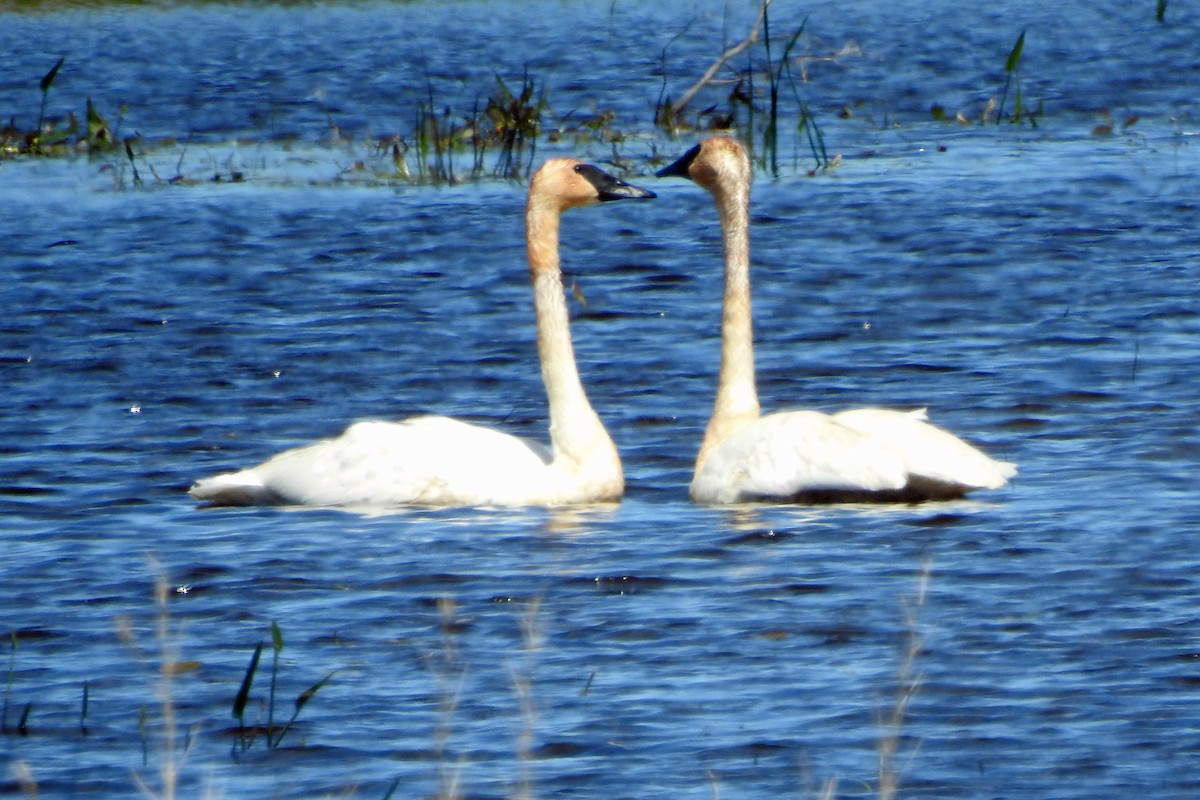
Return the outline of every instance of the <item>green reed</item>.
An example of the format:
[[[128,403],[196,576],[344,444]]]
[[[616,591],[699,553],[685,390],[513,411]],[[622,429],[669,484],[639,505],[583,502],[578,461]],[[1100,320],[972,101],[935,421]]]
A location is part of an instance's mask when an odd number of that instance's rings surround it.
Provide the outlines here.
[[[778,64],[774,63],[772,57],[769,15],[764,8],[763,23],[763,35],[767,66],[768,88],[769,92],[767,121],[763,134],[763,159],[769,159],[771,173],[778,176],[778,138],[779,92],[783,77],[785,72],[799,101],[790,69],[790,54],[807,26],[807,18],[791,36],[780,57]],[[802,105],[801,112],[801,125],[806,127],[811,116]]]
[[[246,734],[246,728],[244,722],[244,714],[250,691],[262,652],[264,643],[260,642],[255,649],[238,691],[235,697],[232,712],[233,716],[238,722],[238,738],[235,746],[245,750],[249,748],[252,738]]]
[[[514,94],[499,75],[496,76],[496,93],[490,97],[484,112],[490,123],[493,136],[499,147],[499,158],[493,174],[501,177],[519,178],[528,172],[528,164],[532,161],[536,147],[536,139],[540,132],[541,115],[548,105],[544,93],[535,100],[535,84],[531,77],[524,73],[519,93]],[[528,158],[525,158],[525,147],[529,148]]]
[[[33,707],[33,703],[29,702],[25,706],[19,718],[16,730],[18,734],[23,736],[28,735],[28,719]]]
[[[1022,110],[1021,92],[1018,68],[1023,52],[1026,31],[1022,30],[1011,50],[1005,63],[1004,70],[1006,75],[1005,84],[997,111],[996,120],[997,125],[1003,116],[1004,108],[1010,86],[1015,78],[1016,84],[1015,109],[1011,120],[1015,123],[1020,121]]]
[[[39,86],[42,95],[36,131],[39,136],[43,128],[45,118],[45,114],[50,90],[58,73],[65,61],[65,56],[59,58],[55,64],[40,81]]]
[[[279,748],[284,738],[298,718],[303,709],[317,693],[333,676],[333,671],[299,694],[293,702],[293,712],[290,718],[283,726],[275,727],[275,711],[278,676],[279,658],[285,644],[280,627],[273,621],[271,625],[272,661],[267,710],[267,722],[263,732],[267,749],[272,750]],[[238,735],[234,745],[234,751],[248,751],[261,728],[257,726],[247,727],[245,723],[245,712],[255,676],[258,670],[265,643],[258,642],[234,699],[232,714],[238,722]]]
[[[50,94],[66,58],[61,56],[39,82],[40,99],[36,125],[32,130],[24,130],[12,119],[0,129],[0,155],[37,155],[44,156],[67,155],[80,150],[92,153],[112,150],[116,145],[112,126],[89,97],[86,102],[84,121],[82,127],[73,113],[68,112],[65,121],[48,115]]]
[[[32,701],[26,703],[19,716],[15,728],[10,729],[8,723],[8,715],[11,703],[12,688],[15,674],[15,660],[18,647],[18,639],[16,631],[10,631],[10,638],[11,648],[2,713],[0,711],[0,733],[6,734],[15,733],[22,736],[28,735],[28,720],[34,706]]]
[[[416,148],[418,159],[418,177],[423,182],[427,180],[433,183],[450,183],[454,181],[454,172],[451,154],[453,139],[455,133],[451,119],[449,106],[440,113],[436,110],[432,82],[427,79],[426,98],[418,108],[415,128]]]

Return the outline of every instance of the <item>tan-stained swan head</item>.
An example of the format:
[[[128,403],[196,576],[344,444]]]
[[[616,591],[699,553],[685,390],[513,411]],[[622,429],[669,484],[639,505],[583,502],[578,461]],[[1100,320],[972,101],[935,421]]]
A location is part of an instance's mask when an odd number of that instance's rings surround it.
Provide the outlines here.
[[[752,179],[752,171],[749,159],[742,145],[734,139],[726,137],[713,137],[702,141],[673,163],[658,172],[657,177],[679,176],[690,179],[713,193],[723,192],[740,187],[749,187]]]
[[[623,199],[650,199],[656,197],[653,192],[634,186],[616,178],[593,165],[571,158],[553,158],[548,160],[536,171],[531,180],[529,197],[531,202],[539,201],[555,204],[561,212],[572,208]]]

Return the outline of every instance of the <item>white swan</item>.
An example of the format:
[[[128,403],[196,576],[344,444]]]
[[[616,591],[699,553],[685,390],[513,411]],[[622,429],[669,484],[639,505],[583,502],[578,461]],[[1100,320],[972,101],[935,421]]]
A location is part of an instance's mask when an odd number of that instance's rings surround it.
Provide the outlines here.
[[[846,501],[909,502],[960,497],[975,489],[1001,487],[1017,472],[1014,464],[996,461],[951,434],[926,422],[925,409],[906,412],[867,408],[829,415],[814,411],[789,411],[760,416],[754,372],[749,269],[749,203],[752,169],[743,147],[731,138],[707,138],[657,175],[688,177],[713,194],[722,227],[725,265],[721,358],[716,401],[697,459],[690,494],[695,502],[716,504],[758,501],[793,502],[839,502]]]
[[[384,507],[406,505],[453,506],[557,506],[619,500],[623,493],[624,481],[618,451],[587,398],[578,373],[572,344],[559,260],[559,221],[564,210],[610,200],[653,198],[655,193],[621,182],[596,167],[573,159],[559,158],[548,160],[531,178],[526,209],[526,236],[534,299],[538,348],[549,409],[551,446],[441,416],[420,416],[398,422],[370,421],[353,424],[341,436],[282,453],[255,467],[198,481],[189,491],[194,498],[217,505],[290,504],[308,506]]]

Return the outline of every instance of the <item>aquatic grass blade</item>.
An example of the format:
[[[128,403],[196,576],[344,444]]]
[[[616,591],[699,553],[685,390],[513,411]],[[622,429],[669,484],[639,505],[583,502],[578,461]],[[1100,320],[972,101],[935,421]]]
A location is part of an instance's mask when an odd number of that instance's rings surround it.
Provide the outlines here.
[[[769,114],[764,135],[764,158],[769,158],[771,173],[778,175],[777,149],[778,145],[778,117],[779,89],[785,72],[791,80],[789,58],[791,52],[803,34],[808,21],[806,17],[799,28],[791,36],[784,49],[776,67],[771,56],[771,41],[769,31],[769,17],[764,6],[763,24],[764,42],[769,68],[768,72],[769,88]]]
[[[1006,75],[1005,85],[997,111],[996,122],[998,125],[1002,117],[1005,103],[1009,89],[1022,55],[1026,30],[1022,30],[1009,54],[1004,68]]]
[[[824,140],[823,134],[817,124],[807,104],[802,106],[800,126],[805,133],[812,156],[817,163],[819,169],[824,169],[830,165],[830,161]]]
[[[264,644],[260,642],[256,647],[243,678],[241,685],[235,699],[232,711],[234,717],[240,720],[243,716],[255,673],[260,659]]]
[[[44,122],[49,91],[60,69],[66,60],[64,55],[56,63],[46,74],[41,80],[39,85],[42,96],[39,111],[37,128],[35,133],[36,137],[40,138]]]
[[[773,67],[769,21],[768,7],[764,6],[763,23],[763,32],[764,46],[768,67],[767,71],[769,103],[767,121],[763,136],[763,159],[764,163],[769,157],[771,164],[771,172],[777,176],[778,172],[776,160],[777,146],[777,122],[778,88],[779,73]]]
[[[241,745],[243,750],[249,746],[244,734],[244,713],[255,673],[265,644],[260,641],[253,654],[234,701],[232,712],[233,717],[238,720],[239,730],[238,739],[236,745]]]
[[[267,738],[269,743],[275,726],[273,722],[279,657],[280,653],[284,647],[284,642],[282,634],[277,622],[273,620],[271,624],[271,634],[273,653],[272,669],[269,693],[267,730]]]
[[[139,710],[138,728],[142,752],[142,764],[144,768],[148,765],[148,744],[147,721],[147,712],[145,704],[142,704]]]
[[[1016,41],[1008,57],[1005,67],[1005,72],[1011,74],[1016,70],[1022,55],[1026,31],[1023,30]]]
[[[792,37],[784,51],[781,60],[782,71],[786,73],[794,97],[800,109],[800,121],[797,126],[805,132],[811,153],[819,169],[828,167],[829,161],[822,134],[806,101],[802,100],[790,67],[790,53],[807,27],[808,17],[805,17],[800,27]]]
[[[318,682],[301,693],[294,702],[297,715],[303,708],[328,681],[333,677],[334,673],[331,672]]]
[[[89,147],[102,147],[106,149],[113,147],[111,131],[107,120],[102,116],[89,97],[86,101],[87,141]]]
[[[330,679],[334,676],[335,672],[331,672],[322,679],[298,695],[294,703],[294,711],[290,720],[281,728],[279,733],[273,741],[269,739],[268,744],[271,749],[278,748],[284,737],[297,719],[303,708]]]
[[[138,172],[133,151],[128,140],[124,144],[126,155],[133,173],[134,185],[142,185],[142,180],[139,172]]]
[[[63,65],[65,61],[65,56],[62,56],[56,63],[46,74],[41,80],[39,85],[42,92],[47,93],[51,87],[60,69]]]
[[[787,75],[794,99],[801,111],[797,128],[804,133],[809,146],[810,152],[819,169],[824,169],[829,166],[830,162],[823,135],[808,104],[801,96],[794,77],[790,68],[790,53],[806,28],[808,20],[807,16],[793,36],[782,56],[782,64]]]

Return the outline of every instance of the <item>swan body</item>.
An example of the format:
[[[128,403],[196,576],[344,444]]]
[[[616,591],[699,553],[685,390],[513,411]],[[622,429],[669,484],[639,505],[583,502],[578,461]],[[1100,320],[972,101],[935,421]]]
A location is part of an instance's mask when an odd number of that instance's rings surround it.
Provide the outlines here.
[[[754,375],[749,269],[749,197],[753,171],[743,148],[733,139],[718,137],[705,140],[658,174],[687,177],[707,189],[714,197],[722,226],[725,261],[721,362],[716,400],[697,459],[689,494],[695,502],[717,504],[748,502],[910,502],[959,498],[974,490],[1000,488],[1017,472],[1014,464],[993,459],[952,434],[929,423],[924,409],[905,411],[871,408],[852,409],[831,415],[811,410],[784,411],[761,416]]]
[[[216,505],[288,504],[310,506],[387,507],[409,505],[448,506],[555,506],[614,501],[623,495],[624,479],[617,449],[588,400],[579,377],[574,356],[559,261],[559,221],[564,210],[611,200],[654,198],[653,193],[618,180],[595,167],[573,159],[549,159],[532,177],[526,208],[526,234],[537,324],[538,348],[550,414],[550,446],[443,416],[419,416],[401,421],[369,421],[353,424],[340,436],[283,452],[255,467],[200,480],[189,491],[194,498]]]
[[[236,505],[268,504],[282,502],[306,506],[507,505],[533,483],[545,497],[565,497],[572,483],[570,472],[554,466],[552,451],[539,443],[443,416],[420,416],[397,422],[367,421],[354,424],[338,437],[284,452],[251,469],[206,479],[191,492],[201,498]],[[610,493],[614,487],[596,485],[595,492]],[[494,468],[499,462],[507,466],[500,472]],[[420,453],[420,460],[408,457]]]

